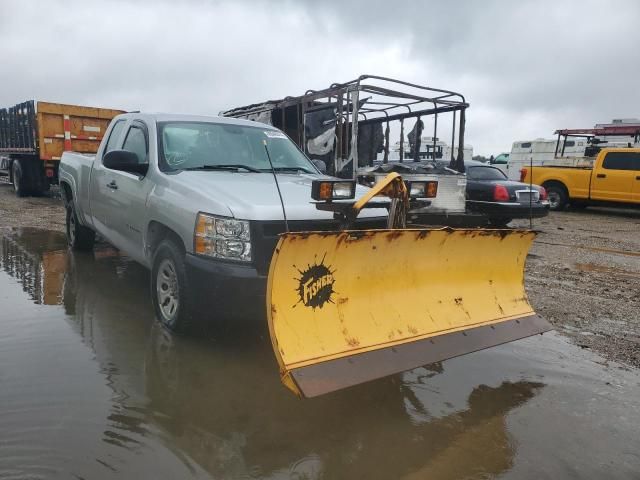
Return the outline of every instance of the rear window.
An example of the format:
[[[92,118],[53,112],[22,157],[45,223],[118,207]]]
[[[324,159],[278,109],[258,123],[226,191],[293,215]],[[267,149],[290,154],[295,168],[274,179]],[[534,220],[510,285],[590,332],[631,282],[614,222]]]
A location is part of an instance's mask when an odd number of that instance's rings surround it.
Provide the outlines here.
[[[640,153],[632,152],[611,152],[606,154],[603,164],[603,169],[616,170],[640,170]]]
[[[467,167],[466,171],[468,179],[473,180],[506,180],[507,178],[503,172],[497,168],[481,166],[476,166],[472,167]]]

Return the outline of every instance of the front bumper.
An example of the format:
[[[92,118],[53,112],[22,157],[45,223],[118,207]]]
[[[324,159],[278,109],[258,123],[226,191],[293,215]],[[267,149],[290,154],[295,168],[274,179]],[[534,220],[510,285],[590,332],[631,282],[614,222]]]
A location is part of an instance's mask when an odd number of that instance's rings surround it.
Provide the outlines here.
[[[186,268],[190,287],[195,290],[196,298],[203,302],[208,303],[219,312],[232,316],[241,316],[259,314],[264,314],[267,276],[259,273],[254,266],[211,259],[188,253],[185,258]]]
[[[481,213],[487,216],[495,216],[513,218],[540,218],[549,214],[549,203],[546,201],[541,201],[530,204],[529,203],[509,202],[495,202],[467,200],[467,205],[470,211]]]

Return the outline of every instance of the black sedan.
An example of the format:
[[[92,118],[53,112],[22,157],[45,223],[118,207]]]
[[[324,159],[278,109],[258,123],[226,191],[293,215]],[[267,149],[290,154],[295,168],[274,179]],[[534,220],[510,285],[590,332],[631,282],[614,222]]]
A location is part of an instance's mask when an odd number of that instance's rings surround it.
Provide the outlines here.
[[[544,187],[509,180],[505,174],[497,168],[480,162],[465,162],[467,176],[466,199],[467,210],[485,215],[493,226],[504,226],[515,218],[537,218],[546,216],[549,211],[549,204]]]

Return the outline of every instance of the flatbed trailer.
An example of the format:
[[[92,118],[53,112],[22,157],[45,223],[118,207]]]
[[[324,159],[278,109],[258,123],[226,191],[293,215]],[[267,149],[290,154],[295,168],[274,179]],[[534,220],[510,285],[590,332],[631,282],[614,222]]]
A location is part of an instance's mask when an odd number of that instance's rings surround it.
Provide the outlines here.
[[[59,161],[64,151],[73,151],[91,154],[96,153],[105,132],[112,118],[124,111],[120,110],[44,102],[30,100],[10,107],[0,109],[0,176],[4,176],[13,184],[17,195],[39,194],[47,191],[52,184],[57,184]]]

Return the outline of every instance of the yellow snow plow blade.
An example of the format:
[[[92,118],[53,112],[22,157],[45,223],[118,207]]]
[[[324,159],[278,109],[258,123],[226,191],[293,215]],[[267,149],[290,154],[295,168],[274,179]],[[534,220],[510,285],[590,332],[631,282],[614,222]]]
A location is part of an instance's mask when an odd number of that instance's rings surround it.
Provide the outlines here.
[[[394,229],[387,230],[287,233],[281,236],[271,262],[267,292],[267,308],[270,333],[284,384],[300,396],[312,397],[367,381],[547,331],[552,327],[534,312],[526,297],[523,277],[526,256],[536,233],[515,230]]]

